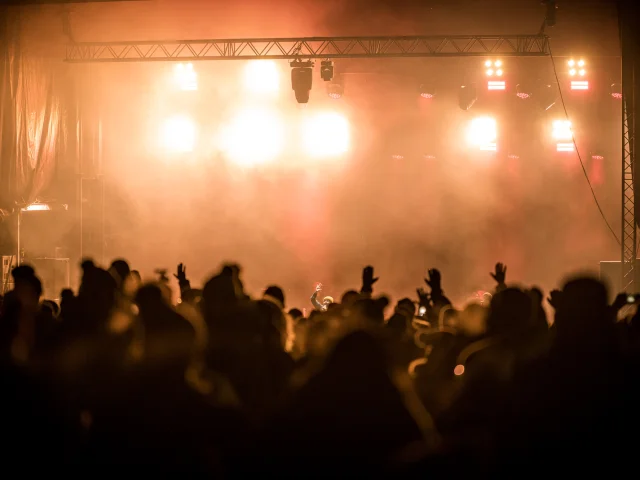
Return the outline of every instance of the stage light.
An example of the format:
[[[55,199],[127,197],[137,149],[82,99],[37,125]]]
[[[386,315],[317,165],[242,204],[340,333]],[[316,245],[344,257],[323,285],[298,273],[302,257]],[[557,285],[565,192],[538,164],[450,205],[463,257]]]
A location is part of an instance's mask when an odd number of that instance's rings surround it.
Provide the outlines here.
[[[294,91],[297,102],[303,104],[308,103],[312,86],[313,61],[294,61],[289,63],[292,68],[291,73],[291,78],[292,88]]]
[[[182,64],[184,63],[177,63],[174,68],[174,75],[177,83],[180,89],[186,91],[194,91],[198,89],[197,80],[197,74],[195,71],[192,63]]]
[[[38,203],[34,203],[22,208],[21,209],[22,212],[43,211],[50,211],[51,207],[47,204]]]
[[[585,80],[585,81],[572,80],[571,83],[571,90],[588,90],[589,86],[589,82]]]
[[[614,99],[618,99],[618,100],[622,99],[622,85],[620,84],[615,83],[611,85],[611,95]]]
[[[568,141],[573,139],[572,125],[570,121],[566,120],[555,120],[552,124],[552,135],[555,140],[564,140]]]
[[[280,87],[280,73],[276,62],[272,60],[250,60],[245,66],[243,79],[245,88],[251,93],[262,94],[272,94],[278,92]]]
[[[575,60],[572,59],[568,61],[569,68],[570,67],[574,67],[575,65]]]
[[[400,154],[393,154],[392,157],[393,160],[403,160],[404,158],[404,156]]]
[[[571,69],[570,68],[569,73],[571,76],[575,76],[576,74],[576,69]]]
[[[334,69],[333,62],[328,60],[326,60],[321,62],[321,67],[320,71],[322,80],[326,81],[330,81],[333,79],[334,73]]]
[[[585,64],[584,60],[579,60],[578,62],[578,66],[581,67],[583,67]]]
[[[421,84],[420,87],[420,93],[421,97],[429,99],[434,98],[436,94],[436,90],[434,86],[431,84],[426,83],[428,84]]]
[[[193,151],[195,145],[196,135],[196,127],[193,121],[189,117],[179,115],[170,118],[165,121],[161,130],[161,142],[166,150],[173,153],[183,153]]]
[[[435,160],[436,158],[436,156],[431,154],[424,154],[423,157],[426,160]]]
[[[549,27],[555,26],[556,22],[556,12],[557,6],[555,0],[543,0],[542,3],[546,7],[545,20],[545,25]]]
[[[587,72],[583,69],[580,69],[578,73],[579,73],[580,76],[584,76],[586,73]]]
[[[240,111],[232,120],[230,124],[221,131],[221,148],[231,161],[242,166],[252,166],[266,163],[277,157],[281,152],[284,146],[285,130],[281,117],[272,110],[254,108]]]
[[[592,160],[596,161],[600,161],[604,160],[604,156],[596,154],[597,155],[592,155]]]
[[[497,127],[495,119],[488,117],[477,117],[470,124],[467,133],[467,139],[470,145],[477,147],[481,150],[496,151]]]
[[[555,120],[552,124],[552,136],[557,141],[556,148],[557,152],[572,152],[574,149],[572,125],[570,121],[566,120]]]
[[[532,86],[526,83],[521,83],[516,85],[516,96],[522,99],[526,99],[530,98],[533,94],[533,91]]]
[[[302,146],[306,154],[314,158],[339,156],[347,152],[350,146],[350,128],[348,120],[341,114],[330,112],[313,114],[305,118],[302,123]]]
[[[484,64],[486,68],[485,72],[488,77],[490,77],[494,75],[499,76],[503,75],[502,63],[503,64],[501,60],[494,60],[496,61],[487,60]]]
[[[493,91],[502,90],[506,90],[506,85],[504,81],[488,81],[488,90]]]
[[[463,110],[467,111],[473,106],[477,99],[477,92],[475,84],[470,84],[466,85],[461,85],[459,92],[459,107]]]

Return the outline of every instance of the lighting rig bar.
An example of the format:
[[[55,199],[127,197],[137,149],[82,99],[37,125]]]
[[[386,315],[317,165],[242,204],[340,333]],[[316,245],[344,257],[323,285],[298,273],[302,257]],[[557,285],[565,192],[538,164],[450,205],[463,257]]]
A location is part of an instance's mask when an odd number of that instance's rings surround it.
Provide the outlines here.
[[[198,40],[103,42],[91,42],[71,43],[66,48],[65,61],[77,63],[220,60],[283,59],[293,60],[299,59],[420,57],[432,57],[515,56],[549,56],[549,38],[545,35],[504,35],[500,36],[454,35],[446,36],[331,37]]]

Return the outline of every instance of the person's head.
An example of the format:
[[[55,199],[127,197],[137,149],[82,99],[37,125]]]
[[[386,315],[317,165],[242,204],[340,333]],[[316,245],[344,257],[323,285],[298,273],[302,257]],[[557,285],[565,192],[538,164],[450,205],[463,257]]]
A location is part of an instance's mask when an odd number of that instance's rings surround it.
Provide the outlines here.
[[[14,280],[14,290],[17,296],[24,305],[27,306],[34,307],[38,305],[43,292],[41,280],[36,275],[34,269],[30,266],[24,264],[13,269],[11,273]]]
[[[333,303],[335,302],[331,296],[325,296],[323,299],[322,304],[326,307],[327,307]]]
[[[360,297],[360,295],[357,291],[353,290],[348,290],[342,295],[341,302],[340,302],[344,307],[348,308],[352,306],[357,302]]]
[[[600,281],[593,278],[577,278],[567,282],[563,288],[561,300],[556,308],[555,323],[558,339],[573,339],[589,337],[596,337],[613,327],[613,321],[609,311],[607,288]]]
[[[297,321],[304,317],[304,315],[302,311],[296,308],[293,308],[289,310],[289,316],[295,321]]]
[[[130,274],[130,268],[128,264],[125,260],[121,259],[115,259],[112,263],[109,269],[109,273],[111,274],[116,281],[118,287],[122,286]]]
[[[283,290],[277,286],[270,286],[266,288],[266,289],[263,295],[263,299],[271,301],[277,305],[280,309],[284,310],[285,304],[285,299]]]
[[[529,295],[521,290],[516,288],[508,288],[493,296],[487,321],[487,332],[492,335],[495,334],[507,334],[522,330],[526,328],[531,324],[532,312],[532,303]]]

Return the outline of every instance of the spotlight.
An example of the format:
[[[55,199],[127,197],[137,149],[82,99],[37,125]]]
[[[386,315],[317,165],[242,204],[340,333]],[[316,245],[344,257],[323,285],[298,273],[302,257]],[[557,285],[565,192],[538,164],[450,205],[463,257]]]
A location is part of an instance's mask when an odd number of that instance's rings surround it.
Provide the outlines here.
[[[459,105],[462,110],[469,110],[473,106],[477,99],[477,90],[475,84],[471,84],[467,85],[461,85],[459,92]]]
[[[622,85],[618,83],[615,83],[611,85],[611,96],[615,99],[622,99]]]
[[[244,85],[246,89],[253,93],[262,94],[272,94],[278,92],[280,85],[280,73],[277,64],[271,60],[252,60],[245,65],[244,74]]]
[[[526,99],[530,98],[533,94],[533,92],[531,87],[532,86],[525,83],[521,83],[516,85],[516,93],[517,97],[522,99]]]
[[[403,160],[404,158],[404,156],[400,154],[393,154],[392,157],[393,160]]]
[[[304,104],[308,103],[312,86],[313,62],[309,61],[293,61],[289,64],[292,68],[291,75],[292,89],[294,90],[296,101],[299,103]]]
[[[165,121],[160,132],[160,139],[167,151],[175,153],[183,153],[193,151],[196,139],[196,127],[193,121],[189,117],[179,115],[170,118]]]
[[[556,22],[556,12],[557,6],[555,0],[542,0],[542,4],[546,6],[545,21],[546,26],[551,27],[555,26]]]
[[[429,84],[423,84],[421,85],[420,86],[420,94],[423,98],[427,98],[430,99],[436,96],[436,91],[433,85]]]
[[[572,126],[571,122],[567,120],[555,120],[552,124],[552,134],[554,139],[559,140],[572,140],[573,137]]]
[[[574,67],[575,65],[575,60],[572,59],[568,61],[569,68],[570,67]]]
[[[349,151],[351,140],[349,119],[338,113],[334,112],[323,112],[308,116],[303,120],[301,134],[302,146],[306,154],[314,158],[326,158],[339,157]]]
[[[467,134],[467,141],[473,146],[477,147],[481,150],[490,151],[496,151],[497,128],[495,119],[488,117],[480,117],[474,119],[470,125]]]
[[[320,71],[322,80],[326,81],[330,81],[333,79],[334,73],[334,69],[333,62],[328,60],[326,60],[321,62],[321,67]]]
[[[502,66],[502,61],[500,60],[491,61],[493,60],[487,60],[484,64],[486,68],[485,72],[487,76],[493,76],[495,73],[497,76],[501,76],[503,72],[501,68]]]
[[[197,75],[193,67],[193,64],[189,63],[186,64],[180,63],[174,66],[174,73],[176,81],[180,89],[186,91],[194,91],[198,89],[197,80]]]
[[[571,122],[567,120],[555,120],[552,124],[552,137],[557,141],[556,146],[556,150],[559,152],[571,152],[574,150],[572,126]]]

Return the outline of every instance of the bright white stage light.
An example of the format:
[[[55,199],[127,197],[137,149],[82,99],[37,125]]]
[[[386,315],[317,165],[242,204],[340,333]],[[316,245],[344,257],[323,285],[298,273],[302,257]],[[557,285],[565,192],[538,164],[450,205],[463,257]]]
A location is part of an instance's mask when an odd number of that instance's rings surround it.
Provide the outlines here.
[[[246,64],[244,72],[244,85],[247,90],[253,93],[262,94],[272,94],[279,91],[280,83],[280,72],[275,61],[271,60],[252,60]]]
[[[482,150],[496,150],[497,126],[495,119],[488,117],[480,117],[472,120],[467,132],[467,139],[470,145],[477,147]]]
[[[312,157],[333,157],[341,155],[347,152],[350,146],[350,128],[348,120],[341,114],[328,112],[326,113],[312,114],[303,121],[302,126],[302,145],[305,152]]]
[[[552,135],[555,140],[562,141],[571,141],[573,138],[572,125],[570,121],[566,120],[555,120],[552,124]]]
[[[193,64],[189,63],[186,64],[180,63],[174,66],[174,75],[177,83],[180,89],[187,91],[194,91],[198,89],[197,79],[197,75],[194,69]]]
[[[285,129],[281,117],[275,112],[265,109],[249,109],[239,112],[231,122],[221,133],[220,146],[231,161],[243,166],[252,166],[266,163],[280,155],[284,147]]]
[[[179,153],[190,152],[194,149],[196,138],[196,126],[192,120],[185,116],[175,116],[166,120],[162,126],[160,139],[165,149],[170,152]]]

